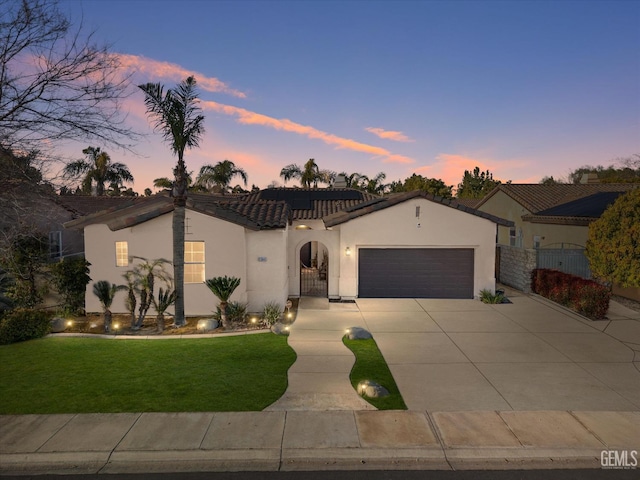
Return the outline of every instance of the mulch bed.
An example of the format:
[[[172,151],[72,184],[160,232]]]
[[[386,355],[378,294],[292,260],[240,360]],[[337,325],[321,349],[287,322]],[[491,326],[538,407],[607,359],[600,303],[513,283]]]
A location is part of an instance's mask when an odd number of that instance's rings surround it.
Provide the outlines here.
[[[211,316],[201,316],[187,317],[185,326],[178,328],[172,326],[173,318],[169,315],[165,315],[165,329],[161,334],[157,330],[155,316],[147,316],[139,330],[130,329],[131,321],[131,316],[127,314],[112,314],[112,334],[122,335],[139,336],[161,335],[165,336],[186,335],[197,335],[202,333],[197,330],[198,320],[211,318]],[[79,333],[104,334],[102,315],[93,313],[80,317],[73,317],[71,326],[67,326],[64,333]],[[211,334],[249,331],[263,329],[264,325],[259,322],[259,314],[248,315],[247,322],[234,322],[229,330],[225,330],[222,326],[206,333]],[[289,316],[286,309],[281,322],[286,325],[290,325],[295,321],[299,299],[293,298]],[[256,323],[252,323],[252,319],[258,319]]]

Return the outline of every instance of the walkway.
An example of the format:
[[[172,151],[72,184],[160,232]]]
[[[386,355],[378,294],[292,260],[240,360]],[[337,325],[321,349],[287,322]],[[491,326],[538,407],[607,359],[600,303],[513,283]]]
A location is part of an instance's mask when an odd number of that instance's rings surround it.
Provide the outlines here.
[[[285,395],[265,410],[271,411],[278,410],[376,410],[373,406],[361,398],[352,387],[349,377],[355,358],[351,351],[341,342],[347,328],[362,325],[362,316],[355,304],[329,303],[326,298],[301,297],[295,324],[291,325],[288,343],[297,353],[297,359],[288,372],[288,387]]]

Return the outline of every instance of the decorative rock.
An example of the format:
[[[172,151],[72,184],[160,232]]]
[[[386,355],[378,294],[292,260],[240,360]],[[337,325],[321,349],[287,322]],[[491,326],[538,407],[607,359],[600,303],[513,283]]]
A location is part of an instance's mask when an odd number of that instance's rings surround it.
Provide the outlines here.
[[[66,320],[63,318],[59,317],[55,317],[50,321],[51,327],[51,332],[54,333],[60,333],[65,331],[66,325]]]
[[[289,326],[287,326],[280,322],[276,322],[271,326],[271,330],[274,334],[279,335],[283,335],[288,336],[289,334]]]
[[[372,338],[372,334],[365,329],[361,327],[352,327],[347,330],[348,339],[352,340],[367,339]]]
[[[388,396],[389,394],[388,390],[384,387],[373,381],[365,380],[358,383],[357,390],[358,394],[371,398],[376,398]]]
[[[207,332],[213,330],[214,330],[219,327],[219,322],[215,319],[212,318],[208,319],[202,319],[198,321],[197,326],[197,331],[200,332]]]

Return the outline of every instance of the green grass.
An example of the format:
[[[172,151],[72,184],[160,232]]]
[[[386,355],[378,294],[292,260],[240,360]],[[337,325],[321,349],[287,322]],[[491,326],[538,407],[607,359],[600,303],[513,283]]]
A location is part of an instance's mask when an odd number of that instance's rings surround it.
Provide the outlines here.
[[[374,339],[360,340],[348,340],[345,335],[343,342],[355,355],[356,361],[350,374],[350,380],[355,390],[360,381],[365,380],[369,380],[374,381],[384,387],[389,391],[390,395],[386,397],[376,398],[362,397],[367,401],[380,410],[406,410],[407,408],[390,371]]]
[[[79,338],[44,338],[0,347],[0,414],[119,412],[228,411],[259,411],[274,402],[285,392],[287,385],[287,371],[296,358],[295,352],[288,346],[286,337],[268,333],[221,338],[168,340],[114,340]]]

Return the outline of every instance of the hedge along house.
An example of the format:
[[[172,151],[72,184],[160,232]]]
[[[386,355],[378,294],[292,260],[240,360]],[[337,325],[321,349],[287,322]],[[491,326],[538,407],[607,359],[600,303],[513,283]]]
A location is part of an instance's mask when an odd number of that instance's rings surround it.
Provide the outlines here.
[[[240,277],[242,282],[231,299],[246,302],[250,311],[260,311],[268,300],[283,304],[289,296],[319,296],[337,299],[372,297],[472,298],[482,289],[495,289],[495,266],[496,224],[511,226],[509,222],[444,199],[415,191],[382,198],[352,189],[298,189],[276,188],[239,196],[216,196],[205,194],[188,194],[185,245],[185,306],[187,315],[207,315],[214,309],[217,301],[204,284],[204,279],[225,275]],[[84,229],[86,258],[91,264],[91,279],[124,284],[122,275],[138,261],[134,257],[172,259],[172,199],[166,194],[160,194],[124,208],[111,209],[69,222],[65,227]],[[100,311],[99,304],[89,284],[85,303],[87,311]],[[111,311],[126,312],[123,295],[115,301]]]

